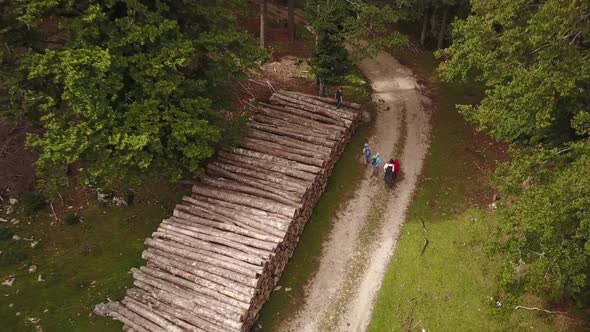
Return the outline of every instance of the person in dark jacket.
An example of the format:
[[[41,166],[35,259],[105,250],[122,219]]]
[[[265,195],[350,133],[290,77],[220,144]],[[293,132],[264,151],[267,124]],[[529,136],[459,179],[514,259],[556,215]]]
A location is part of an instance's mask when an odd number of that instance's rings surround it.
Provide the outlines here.
[[[336,104],[336,109],[338,109],[342,106],[343,100],[343,92],[341,87],[337,89],[335,94]]]

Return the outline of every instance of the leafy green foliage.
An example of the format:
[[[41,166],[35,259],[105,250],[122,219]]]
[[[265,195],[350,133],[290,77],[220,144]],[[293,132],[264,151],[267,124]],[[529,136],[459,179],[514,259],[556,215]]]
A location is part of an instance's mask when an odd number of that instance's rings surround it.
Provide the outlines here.
[[[6,266],[16,264],[21,262],[24,261],[29,258],[29,256],[27,252],[22,249],[18,248],[10,248],[3,252],[0,256],[0,266]]]
[[[36,192],[24,192],[22,198],[23,196],[23,205],[24,215],[31,216],[35,214],[40,210],[44,208],[47,204],[45,197],[41,194]]]
[[[590,219],[588,212],[590,205],[590,115],[587,110],[590,105],[590,47],[587,41],[590,37],[590,4],[586,1],[570,1],[546,0],[542,1],[472,0],[473,15],[454,25],[454,44],[442,53],[448,60],[441,64],[442,75],[446,80],[475,78],[487,85],[486,95],[480,105],[460,105],[459,109],[466,117],[497,138],[508,142],[522,144],[513,149],[513,162],[502,165],[497,171],[493,182],[507,195],[507,204],[499,209],[502,222],[499,232],[499,249],[510,253],[500,279],[505,289],[517,296],[525,292],[533,292],[550,300],[557,300],[578,295],[590,286]]]
[[[66,35],[62,46],[46,48],[38,52],[32,48],[18,61],[23,78],[13,90],[14,109],[21,110],[17,116],[40,120],[43,130],[28,137],[27,146],[41,153],[36,165],[44,187],[53,193],[68,185],[64,173],[71,164],[81,162],[83,166],[80,177],[83,184],[106,187],[123,182],[133,184],[146,177],[162,177],[174,180],[188,174],[199,174],[201,162],[211,156],[215,148],[227,133],[226,128],[235,128],[217,110],[231,107],[225,91],[228,84],[245,77],[246,70],[254,66],[262,54],[252,37],[234,31],[235,19],[226,9],[238,1],[147,1],[125,0],[72,2],[63,0],[34,0],[24,2],[16,13],[29,30],[42,31],[49,22],[59,23],[60,33]]]
[[[311,64],[314,73],[322,83],[333,84],[341,82],[348,73],[352,72],[352,59],[359,59],[367,55],[373,55],[382,49],[402,45],[407,42],[407,38],[397,32],[389,32],[389,24],[399,21],[401,11],[396,11],[390,4],[386,4],[379,1],[349,1],[327,0],[311,0],[306,2],[305,8],[306,16],[310,23],[316,36],[316,46],[312,53]],[[350,55],[344,47],[345,42],[353,46]],[[406,1],[400,1],[398,6],[404,5]]]

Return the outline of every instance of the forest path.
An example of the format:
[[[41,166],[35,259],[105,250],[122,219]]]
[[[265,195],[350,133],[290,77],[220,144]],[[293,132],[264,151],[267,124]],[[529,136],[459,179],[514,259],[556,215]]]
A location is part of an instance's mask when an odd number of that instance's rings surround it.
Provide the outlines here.
[[[374,90],[373,98],[378,104],[374,131],[368,142],[373,153],[379,152],[384,162],[391,158],[400,160],[402,174],[392,190],[384,188],[381,168],[379,177],[371,177],[369,167],[354,196],[337,216],[329,240],[324,243],[319,269],[305,289],[305,303],[292,319],[281,327],[281,331],[365,331],[370,321],[373,305],[396,244],[399,232],[406,216],[406,211],[411,202],[428,148],[430,140],[430,131],[428,106],[430,102],[417,82],[411,71],[386,52],[382,52],[374,58],[367,58],[361,62],[360,68],[371,81]],[[359,145],[359,157],[362,149]]]

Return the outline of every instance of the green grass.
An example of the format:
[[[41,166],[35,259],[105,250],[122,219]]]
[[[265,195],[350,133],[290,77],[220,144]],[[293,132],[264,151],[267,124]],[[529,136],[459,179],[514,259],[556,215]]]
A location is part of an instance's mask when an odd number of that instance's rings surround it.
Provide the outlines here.
[[[155,230],[163,217],[167,216],[186,188],[164,185],[154,185],[143,188],[145,192],[139,192],[136,196],[136,204],[130,207],[102,207],[92,204],[81,211],[82,223],[73,225],[52,222],[47,210],[40,211],[39,216],[30,219],[20,215],[10,216],[18,219],[21,223],[8,226],[22,238],[33,238],[40,242],[34,249],[30,248],[30,242],[24,240],[0,242],[0,251],[15,247],[28,253],[29,259],[17,264],[0,267],[0,276],[4,281],[8,275],[14,275],[17,279],[12,287],[0,286],[0,319],[3,331],[35,331],[34,325],[27,319],[38,318],[43,331],[121,331],[120,323],[104,318],[91,315],[94,305],[107,299],[120,299],[131,284],[131,276],[128,272],[131,267],[142,265],[141,254],[144,239]],[[36,273],[27,273],[31,263],[38,266]],[[36,281],[40,273],[46,281]]]
[[[448,84],[439,82],[434,74],[435,62],[431,54],[418,55],[397,51],[393,54],[404,64],[409,66],[429,83],[433,92],[431,97],[436,107],[432,115],[432,126],[433,134],[431,148],[424,167],[422,180],[402,231],[394,256],[383,281],[368,331],[408,331],[409,322],[416,331],[424,328],[428,331],[519,331],[523,330],[552,331],[559,328],[546,316],[538,313],[497,306],[498,292],[496,267],[501,257],[492,255],[489,247],[496,224],[495,216],[481,206],[491,201],[491,190],[487,185],[489,174],[501,156],[497,150],[486,148],[493,142],[474,134],[472,129],[453,108],[454,103],[475,103],[482,94],[475,85]],[[430,241],[423,255],[419,256],[424,244],[424,237]],[[427,229],[424,233],[422,221]]]
[[[277,329],[277,325],[290,315],[302,302],[304,294],[304,286],[318,268],[322,244],[327,238],[332,226],[332,222],[339,207],[351,197],[361,179],[365,169],[358,163],[358,156],[363,144],[368,136],[369,125],[361,125],[352,138],[335,167],[324,192],[317,204],[304,230],[299,242],[278,283],[283,287],[280,291],[273,292],[269,300],[262,309],[260,318],[256,325],[261,325],[263,331],[273,331]],[[284,288],[291,288],[291,292],[286,292]]]

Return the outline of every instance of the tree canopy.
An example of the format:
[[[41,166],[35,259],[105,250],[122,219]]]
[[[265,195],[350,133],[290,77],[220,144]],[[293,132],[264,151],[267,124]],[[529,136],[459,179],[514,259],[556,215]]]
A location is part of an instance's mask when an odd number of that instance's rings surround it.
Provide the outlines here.
[[[590,152],[590,2],[580,0],[565,1],[555,0],[471,0],[472,15],[454,24],[453,44],[442,53],[448,60],[441,64],[442,77],[446,79],[475,79],[486,86],[485,97],[479,105],[459,105],[459,109],[466,117],[497,138],[513,144],[513,160],[498,169],[494,182],[509,198],[500,210],[502,220],[499,248],[508,252],[510,259],[506,262],[502,278],[503,285],[514,294],[531,291],[552,300],[578,295],[590,285]]]
[[[391,32],[389,25],[398,21],[406,12],[400,9],[404,6],[405,1],[400,1],[395,7],[383,1],[372,1],[308,0],[306,4],[306,16],[316,36],[316,44],[312,54],[311,63],[314,73],[319,79],[321,93],[324,84],[338,84],[353,68],[352,64],[355,60],[367,55],[374,55],[380,50],[405,44],[407,40],[406,36],[397,32]],[[350,53],[345,48],[345,43],[351,44]]]
[[[232,108],[225,88],[234,81],[244,78],[247,69],[254,66],[263,54],[253,38],[235,30],[235,19],[227,7],[239,4],[237,0],[217,1],[118,0],[100,1],[31,0],[4,6],[2,39],[9,42],[15,52],[3,55],[4,71],[12,71],[11,78],[3,81],[3,87],[11,92],[11,108],[3,110],[4,116],[38,121],[39,130],[29,135],[27,145],[40,152],[36,167],[46,189],[57,190],[65,186],[67,167],[78,165],[82,183],[104,186],[151,177],[177,179],[186,174],[199,174],[201,162],[212,155],[216,146],[223,143],[235,128],[236,122],[223,117],[219,110]]]

